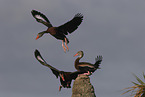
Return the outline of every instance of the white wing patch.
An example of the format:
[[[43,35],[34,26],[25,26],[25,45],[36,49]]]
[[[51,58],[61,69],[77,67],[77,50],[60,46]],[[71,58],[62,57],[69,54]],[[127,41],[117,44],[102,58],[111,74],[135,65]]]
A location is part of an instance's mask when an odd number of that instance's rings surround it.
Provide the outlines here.
[[[43,59],[39,56],[37,56],[37,58],[40,62],[41,61],[45,63]]]
[[[36,18],[39,19],[40,19],[46,22],[46,20],[39,15],[35,15]]]

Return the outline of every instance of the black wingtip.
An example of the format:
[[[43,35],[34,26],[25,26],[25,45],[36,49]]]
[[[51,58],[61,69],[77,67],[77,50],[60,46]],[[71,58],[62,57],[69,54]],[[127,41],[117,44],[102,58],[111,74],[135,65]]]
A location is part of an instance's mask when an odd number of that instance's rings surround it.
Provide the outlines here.
[[[98,56],[96,56],[98,57],[94,59],[97,61],[100,61],[98,60],[102,61],[103,57],[100,55]]]
[[[37,58],[37,56],[40,56],[40,52],[36,49],[34,53],[35,53],[35,57]]]
[[[74,16],[77,17],[83,18],[84,17],[82,13],[78,13]]]
[[[34,16],[39,13],[38,11],[34,10],[31,11],[31,12],[33,16]]]
[[[31,10],[31,14],[32,13],[36,10]]]
[[[33,10],[32,9],[31,13],[34,13],[39,11]]]
[[[40,52],[36,49],[35,50],[35,54],[38,53]]]

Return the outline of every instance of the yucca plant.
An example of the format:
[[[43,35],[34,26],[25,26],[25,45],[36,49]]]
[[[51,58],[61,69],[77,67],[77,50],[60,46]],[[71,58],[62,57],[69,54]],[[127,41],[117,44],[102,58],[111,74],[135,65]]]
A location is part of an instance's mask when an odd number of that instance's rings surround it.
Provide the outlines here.
[[[138,82],[139,83],[133,82],[131,82],[135,85],[134,86],[123,89],[124,90],[128,90],[122,94],[122,95],[126,93],[131,92],[131,96],[138,97],[145,97],[145,83],[139,78],[134,74],[133,74]],[[143,76],[145,80],[145,75],[143,72]]]

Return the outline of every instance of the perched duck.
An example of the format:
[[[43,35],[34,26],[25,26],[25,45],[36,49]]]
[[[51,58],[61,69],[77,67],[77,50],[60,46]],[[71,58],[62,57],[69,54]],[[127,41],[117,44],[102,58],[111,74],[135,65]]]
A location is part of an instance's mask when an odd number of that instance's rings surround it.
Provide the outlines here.
[[[60,71],[57,69],[46,63],[46,62],[42,57],[39,51],[37,50],[35,50],[34,55],[35,53],[35,58],[43,65],[49,67],[54,75],[58,78],[58,75],[60,77],[60,81],[61,85],[59,87],[59,91],[60,91],[62,87],[67,88],[71,88],[71,85],[70,87],[72,80],[75,80],[77,78],[78,74],[82,74],[83,72],[78,71],[74,72],[70,72]]]
[[[35,10],[32,10],[31,12],[33,16],[36,20],[38,22],[43,24],[49,28],[45,31],[38,33],[36,40],[41,37],[46,33],[49,33],[57,39],[62,40],[62,46],[64,50],[65,53],[67,48],[67,52],[69,49],[67,45],[69,42],[68,38],[64,35],[68,35],[69,32],[70,34],[76,30],[81,23],[83,19],[83,15],[80,13],[76,14],[73,19],[62,25],[57,27],[53,27],[49,20],[48,19],[45,15]],[[65,42],[65,46],[64,44]]]
[[[87,75],[91,75],[94,71],[95,73],[95,70],[99,69],[99,64],[101,64],[102,58],[102,56],[96,56],[98,57],[94,60],[96,60],[95,64],[93,64],[86,62],[79,62],[79,61],[84,55],[83,51],[79,51],[73,56],[79,56],[75,61],[75,68],[79,71],[84,72],[88,72],[83,74]]]

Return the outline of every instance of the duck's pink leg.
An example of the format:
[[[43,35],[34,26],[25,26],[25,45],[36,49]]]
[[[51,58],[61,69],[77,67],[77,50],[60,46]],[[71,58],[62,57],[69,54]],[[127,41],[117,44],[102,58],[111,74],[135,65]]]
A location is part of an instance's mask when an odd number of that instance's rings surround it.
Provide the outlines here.
[[[65,38],[65,45],[67,49],[68,52],[69,50],[69,49],[67,45],[67,38]]]
[[[62,85],[59,86],[59,91],[61,91]]]
[[[80,74],[77,76],[83,75],[87,75],[88,76],[92,75],[92,72],[88,71],[87,73]]]
[[[62,46],[64,50],[65,53],[66,51],[66,49],[64,45],[64,41],[62,39]]]

